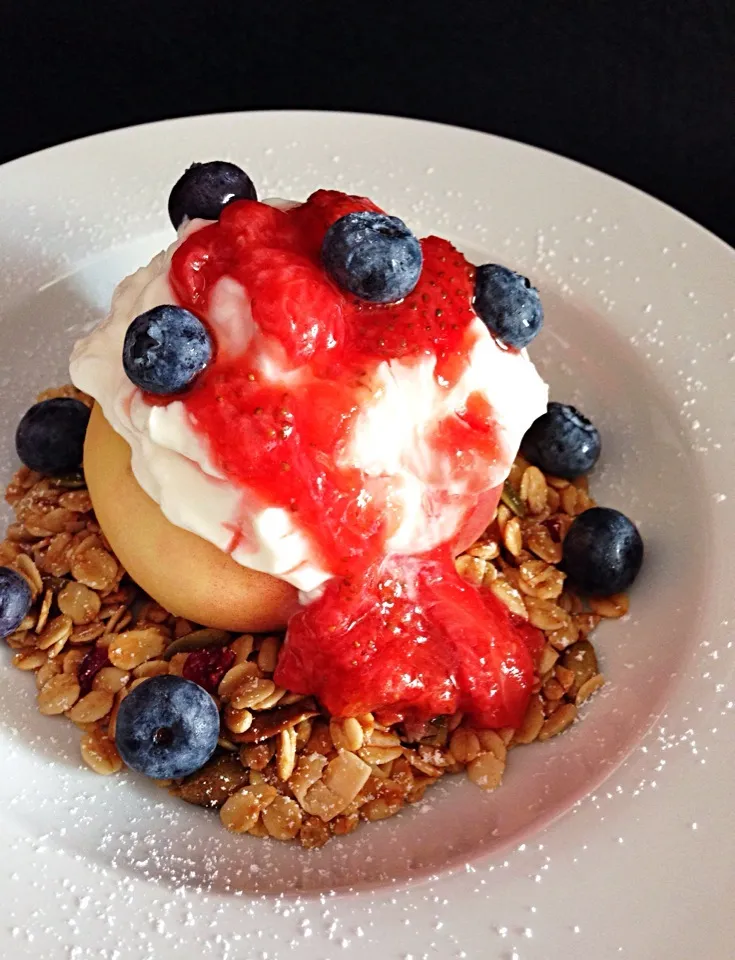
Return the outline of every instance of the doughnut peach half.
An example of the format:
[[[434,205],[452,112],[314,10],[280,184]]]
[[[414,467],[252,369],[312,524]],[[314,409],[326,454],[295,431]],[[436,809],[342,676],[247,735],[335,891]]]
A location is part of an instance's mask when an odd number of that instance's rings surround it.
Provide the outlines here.
[[[99,406],[95,405],[89,422],[84,449],[84,470],[89,491],[99,523],[113,550],[132,578],[154,599],[172,613],[208,627],[240,632],[261,632],[282,628],[298,606],[298,594],[294,587],[269,575],[243,567],[216,546],[168,521],[156,503],[140,487],[132,472],[130,448],[108,423]]]

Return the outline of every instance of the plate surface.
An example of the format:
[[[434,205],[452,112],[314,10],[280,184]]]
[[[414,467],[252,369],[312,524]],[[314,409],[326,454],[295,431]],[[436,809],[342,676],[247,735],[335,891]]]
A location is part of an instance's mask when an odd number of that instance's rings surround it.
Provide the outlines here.
[[[12,438],[17,419],[39,389],[64,380],[70,343],[104,313],[113,285],[172,239],[164,210],[170,186],[192,159],[230,158],[248,170],[262,194],[301,198],[321,185],[367,194],[420,232],[445,234],[477,261],[497,260],[528,273],[541,288],[548,324],[532,352],[557,399],[575,402],[600,426],[605,447],[593,488],[599,502],[621,508],[639,523],[647,543],[647,562],[626,621],[605,625],[597,634],[608,684],[586,709],[586,719],[556,741],[513,752],[502,790],[488,796],[458,778],[439,786],[421,807],[306,855],[290,846],[226,836],[214,820],[133,777],[99,778],[80,766],[75,728],[36,713],[31,678],[7,668],[0,694],[0,839],[7,854],[0,878],[6,921],[0,932],[1,953],[16,956],[172,957],[179,951],[223,958],[409,958],[430,957],[567,958],[731,956],[735,926],[730,901],[735,835],[730,826],[733,738],[733,594],[728,546],[735,536],[735,403],[735,253],[679,214],[616,180],[552,155],[488,135],[408,120],[352,115],[279,112],[201,117],[129,129],[65,145],[0,167],[0,466],[4,480],[14,466]]]

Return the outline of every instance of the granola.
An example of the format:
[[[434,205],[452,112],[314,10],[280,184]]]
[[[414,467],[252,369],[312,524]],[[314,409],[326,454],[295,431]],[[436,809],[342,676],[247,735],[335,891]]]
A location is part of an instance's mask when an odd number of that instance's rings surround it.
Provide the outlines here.
[[[457,569],[469,582],[490,589],[515,613],[543,631],[546,642],[538,660],[531,700],[524,720],[517,729],[477,730],[459,713],[421,724],[380,725],[371,714],[342,718],[328,717],[313,699],[290,693],[272,681],[283,637],[239,635],[204,628],[164,611],[129,579],[98,526],[81,474],[52,479],[21,467],[9,483],[5,497],[16,513],[0,546],[0,564],[14,568],[28,581],[35,602],[18,629],[6,638],[18,669],[35,674],[40,712],[47,715],[64,715],[81,729],[81,757],[97,774],[110,775],[124,768],[114,742],[116,712],[128,692],[151,676],[201,671],[221,711],[219,749],[205,767],[181,781],[160,783],[175,797],[218,811],[224,827],[234,832],[299,842],[306,848],[319,847],[333,835],[345,836],[363,821],[384,819],[421,800],[427,788],[446,775],[466,771],[471,781],[486,791],[501,785],[509,751],[516,746],[551,739],[577,720],[579,706],[605,683],[589,636],[602,619],[625,615],[629,602],[624,594],[586,601],[571,589],[560,566],[562,543],[573,518],[593,505],[585,476],[571,482],[545,474],[519,456],[513,465],[497,515],[479,540],[456,560]],[[68,386],[42,395],[88,398]]]

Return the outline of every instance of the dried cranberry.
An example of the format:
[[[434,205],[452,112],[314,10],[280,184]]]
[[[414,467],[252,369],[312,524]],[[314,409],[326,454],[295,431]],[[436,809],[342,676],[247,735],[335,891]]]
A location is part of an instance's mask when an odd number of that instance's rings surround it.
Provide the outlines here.
[[[218,686],[224,675],[235,663],[235,653],[228,647],[211,647],[205,649],[193,651],[188,656],[183,667],[183,676],[188,679],[200,685],[210,693],[215,694]]]
[[[92,684],[95,676],[102,668],[110,665],[105,647],[94,647],[85,655],[80,664],[78,671],[78,681],[82,697],[91,690]]]
[[[563,540],[562,529],[562,525],[568,518],[564,517],[563,519],[558,515],[554,515],[547,520],[545,524],[554,542],[558,543]]]

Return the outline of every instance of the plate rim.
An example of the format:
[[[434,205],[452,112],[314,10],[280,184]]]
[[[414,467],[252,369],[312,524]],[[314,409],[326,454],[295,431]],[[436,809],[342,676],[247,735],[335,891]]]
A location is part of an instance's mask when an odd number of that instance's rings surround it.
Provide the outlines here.
[[[464,125],[397,114],[387,114],[370,111],[358,111],[282,108],[247,110],[227,110],[161,118],[123,126],[114,126],[104,130],[82,135],[26,153],[0,164],[0,179],[6,170],[31,160],[43,159],[50,154],[74,147],[82,147],[96,140],[134,133],[144,135],[147,129],[170,125],[185,126],[193,122],[215,118],[228,119],[285,115],[299,117],[357,117],[368,121],[375,120],[423,126],[468,134],[518,146],[538,154],[555,162],[560,160],[605,179],[618,186],[622,186],[647,202],[653,203],[682,219],[735,256],[735,247],[695,219],[674,206],[624,179],[609,173],[593,165],[550,149],[522,140]]]

